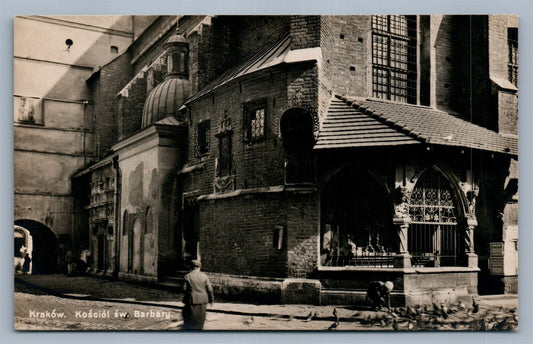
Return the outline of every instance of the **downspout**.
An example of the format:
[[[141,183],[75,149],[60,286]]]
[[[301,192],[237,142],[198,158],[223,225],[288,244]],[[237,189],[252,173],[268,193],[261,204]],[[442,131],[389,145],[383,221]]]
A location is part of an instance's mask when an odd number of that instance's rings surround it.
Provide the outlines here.
[[[121,239],[120,231],[121,225],[120,221],[121,207],[120,208],[121,202],[120,196],[121,188],[121,183],[119,166],[118,161],[118,155],[113,158],[113,165],[115,182],[114,195],[115,210],[114,217],[115,229],[114,234],[115,238],[114,243],[114,268],[113,275],[116,279],[118,277],[120,266],[120,237]]]
[[[82,102],[84,107],[83,109],[83,113],[82,132],[82,142],[83,160],[83,164],[84,168],[87,164],[86,149],[86,129],[85,127],[87,110],[87,106],[90,102],[87,100],[83,100]]]

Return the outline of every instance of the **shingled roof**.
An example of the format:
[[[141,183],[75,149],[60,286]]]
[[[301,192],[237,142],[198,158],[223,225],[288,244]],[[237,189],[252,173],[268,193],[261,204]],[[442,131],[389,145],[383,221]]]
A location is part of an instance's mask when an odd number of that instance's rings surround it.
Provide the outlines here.
[[[192,96],[192,97],[184,103],[188,104],[214,91],[218,88],[242,77],[262,70],[283,64],[287,64],[311,61],[316,61],[320,59],[322,54],[319,47],[313,48],[290,50],[290,36],[287,35],[272,45],[258,52],[250,58],[242,63],[228,70],[221,75],[205,87]]]
[[[337,96],[338,99],[332,99],[325,119],[321,127],[318,140],[314,149],[350,147],[390,145],[397,145],[417,143],[464,147],[513,155],[518,156],[518,138],[506,136],[474,124],[443,111],[433,109],[428,107],[384,101],[353,98]],[[362,124],[367,124],[366,130]]]
[[[191,97],[185,104],[189,103],[213,91],[223,85],[244,75],[246,75],[271,66],[278,64],[283,61],[289,51],[290,43],[290,37],[286,36],[272,46],[270,46],[254,55],[253,57],[239,65],[230,69]]]
[[[409,144],[421,144],[418,140],[414,139],[378,120],[347,104],[343,101],[339,99],[332,99],[329,106],[327,115],[321,127],[318,140],[314,149],[333,148],[358,147],[377,146],[385,146]]]

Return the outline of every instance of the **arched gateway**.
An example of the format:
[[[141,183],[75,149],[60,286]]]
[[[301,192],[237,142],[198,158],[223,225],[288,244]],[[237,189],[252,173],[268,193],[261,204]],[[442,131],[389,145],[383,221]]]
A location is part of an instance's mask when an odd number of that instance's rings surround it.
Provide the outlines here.
[[[379,180],[368,171],[358,166],[349,165],[333,176],[322,189],[320,194],[321,204],[321,225],[320,262],[322,266],[392,267],[395,253],[397,252],[398,244],[397,237],[392,222],[392,208],[389,195]]]
[[[16,228],[21,226],[29,234],[32,240],[33,248],[30,254],[32,261],[32,274],[48,274],[56,272],[58,263],[58,239],[53,231],[45,225],[39,222],[32,220],[16,220],[15,223]],[[15,235],[15,246],[17,243],[17,238]]]

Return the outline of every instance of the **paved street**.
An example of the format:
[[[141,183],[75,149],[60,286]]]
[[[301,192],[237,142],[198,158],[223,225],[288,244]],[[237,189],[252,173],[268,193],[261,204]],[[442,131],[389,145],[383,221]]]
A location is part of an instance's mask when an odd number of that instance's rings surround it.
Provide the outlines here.
[[[180,330],[182,325],[181,308],[181,295],[144,285],[113,281],[92,277],[69,277],[58,275],[19,276],[15,280],[15,329],[20,330]],[[517,328],[517,297],[492,296],[479,298],[477,308],[470,304],[445,305],[444,309],[423,308],[397,309],[392,312],[378,312],[347,306],[277,305],[258,305],[230,302],[217,302],[209,308],[205,326],[206,330],[380,330],[503,330]],[[337,310],[339,321],[335,321],[333,310]],[[309,319],[308,314],[314,315]]]

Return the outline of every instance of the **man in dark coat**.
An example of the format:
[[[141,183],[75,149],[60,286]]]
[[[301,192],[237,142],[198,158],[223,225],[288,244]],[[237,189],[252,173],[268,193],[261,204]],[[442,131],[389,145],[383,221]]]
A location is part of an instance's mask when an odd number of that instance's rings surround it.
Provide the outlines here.
[[[205,273],[200,272],[201,264],[199,260],[191,260],[191,266],[192,270],[184,277],[184,297],[183,301],[184,305],[183,314],[183,318],[184,322],[183,329],[202,330],[204,324],[206,315],[207,303],[212,304],[214,300],[214,296],[213,289],[209,280]]]

